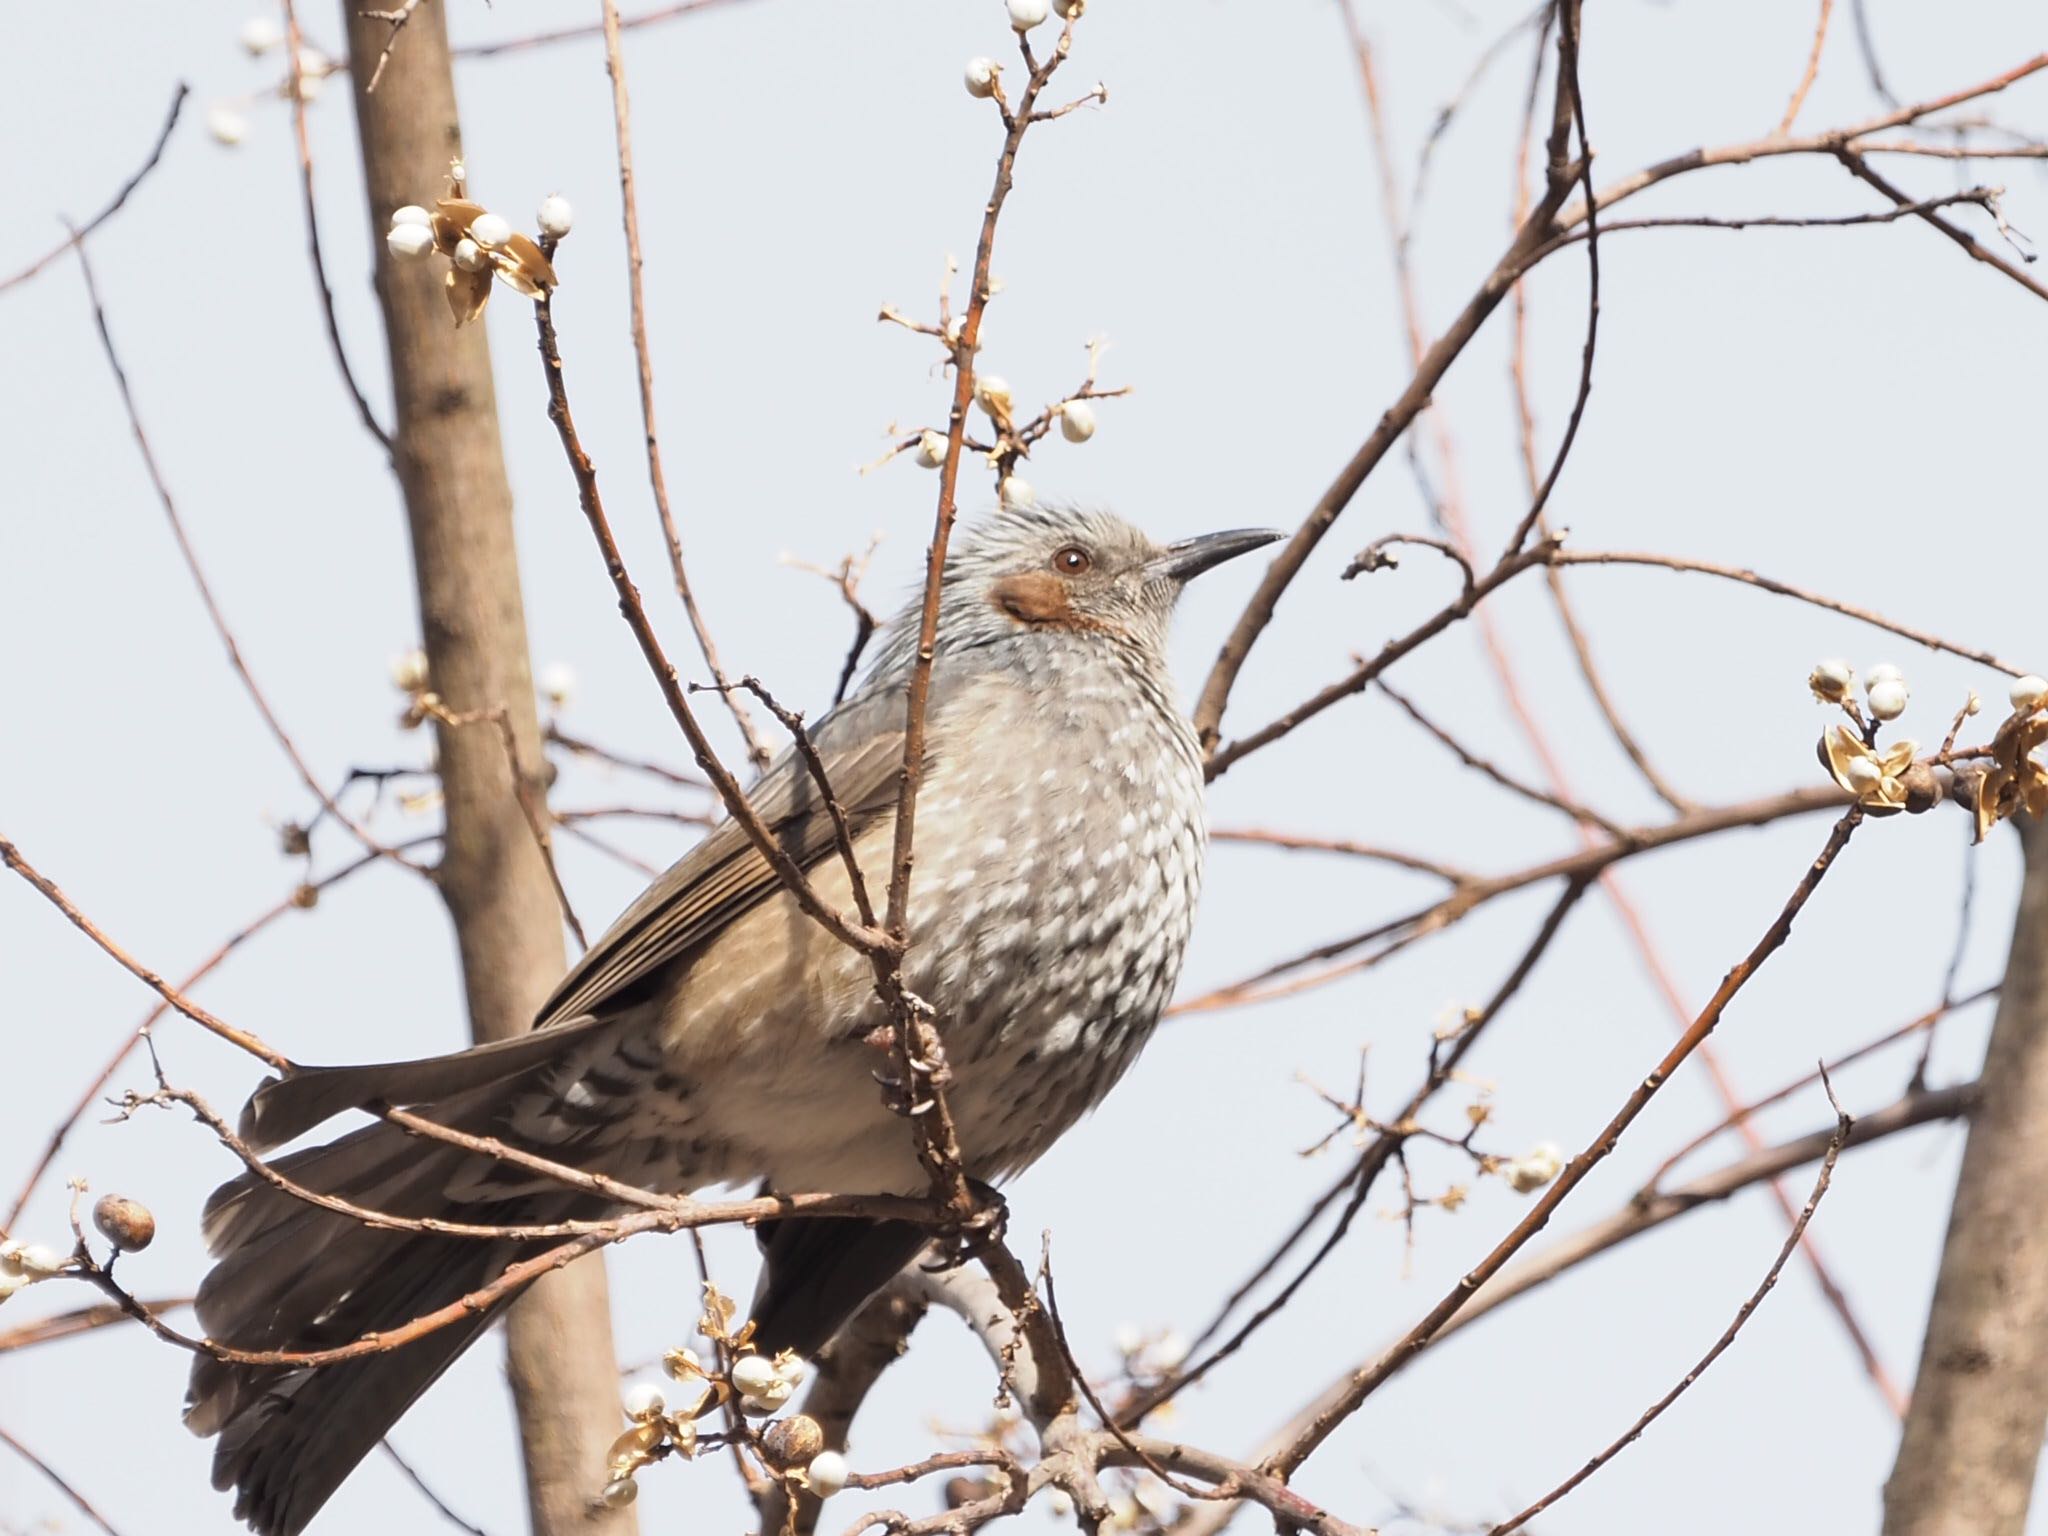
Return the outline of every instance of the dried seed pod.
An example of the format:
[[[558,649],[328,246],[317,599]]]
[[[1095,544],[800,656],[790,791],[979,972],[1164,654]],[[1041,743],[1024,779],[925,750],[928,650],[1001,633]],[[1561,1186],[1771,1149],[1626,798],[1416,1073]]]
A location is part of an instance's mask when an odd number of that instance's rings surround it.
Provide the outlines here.
[[[153,1214],[140,1202],[123,1196],[108,1194],[100,1198],[92,1210],[95,1227],[120,1252],[137,1252],[149,1246],[157,1232]]]
[[[824,1449],[824,1438],[821,1428],[815,1420],[804,1414],[795,1414],[774,1423],[763,1433],[761,1442],[764,1453],[774,1466],[785,1471],[807,1464]]]

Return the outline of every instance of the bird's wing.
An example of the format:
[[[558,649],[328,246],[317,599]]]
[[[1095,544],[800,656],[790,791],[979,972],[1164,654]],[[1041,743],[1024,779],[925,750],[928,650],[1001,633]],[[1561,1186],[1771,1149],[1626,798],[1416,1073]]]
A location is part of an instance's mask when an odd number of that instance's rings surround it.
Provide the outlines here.
[[[780,879],[737,824],[727,820],[652,884],[567,974],[537,1015],[532,1033],[434,1058],[343,1067],[300,1067],[289,1076],[264,1080],[243,1111],[241,1133],[260,1150],[280,1144],[344,1110],[380,1100],[396,1104],[430,1103],[507,1080],[551,1060],[567,1041],[609,1027],[626,995],[780,888]],[[900,685],[857,696],[821,720],[812,735],[827,778],[855,834],[894,810],[904,739],[904,692]],[[807,767],[790,753],[777,763],[749,793],[749,802],[798,867],[806,869],[833,851],[833,828],[823,797]],[[870,889],[880,892],[886,872],[868,870]],[[935,686],[931,709],[941,708],[947,688]]]
[[[717,827],[643,893],[565,976],[536,1016],[535,1029],[545,1029],[598,1013],[673,960],[700,945],[782,885],[774,870],[737,823],[729,820]],[[899,686],[859,696],[822,719],[812,737],[827,778],[855,833],[894,809],[904,748],[904,692]],[[799,869],[832,854],[835,833],[824,799],[807,767],[788,752],[748,795],[749,804]],[[878,893],[886,881],[886,871],[867,870],[870,889]]]

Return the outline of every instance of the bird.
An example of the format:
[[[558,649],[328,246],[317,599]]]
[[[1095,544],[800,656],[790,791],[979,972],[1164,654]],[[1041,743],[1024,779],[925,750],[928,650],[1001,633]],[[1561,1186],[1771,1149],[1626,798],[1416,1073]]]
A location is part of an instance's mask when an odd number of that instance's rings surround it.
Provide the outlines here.
[[[936,1010],[964,1172],[989,1188],[1025,1169],[1110,1092],[1151,1034],[1174,990],[1192,929],[1206,846],[1203,753],[1176,701],[1165,645],[1177,599],[1195,576],[1281,537],[1272,530],[1231,530],[1160,545],[1111,512],[1066,505],[1004,506],[962,529],[942,568],[907,914],[903,983]],[[648,887],[568,971],[523,1035],[430,1059],[294,1070],[262,1083],[241,1114],[239,1136],[263,1154],[354,1108],[405,1107],[436,1123],[665,1194],[757,1181],[765,1190],[916,1195],[930,1187],[909,1125],[874,1081],[888,1020],[869,961],[806,914],[736,821],[725,820]],[[390,1329],[469,1294],[551,1243],[377,1228],[245,1173],[211,1194],[201,1224],[214,1264],[197,1290],[196,1312],[207,1338],[241,1349],[308,1352]],[[191,1372],[184,1422],[196,1435],[216,1437],[212,1481],[260,1536],[299,1533],[399,1417],[485,1329],[510,1299],[396,1348],[321,1367],[246,1366],[199,1354]],[[507,1226],[609,1218],[624,1208],[502,1160],[378,1121],[271,1163],[293,1185],[394,1216]],[[888,1219],[787,1217],[760,1225],[764,1272],[751,1312],[761,1349],[811,1355],[924,1248],[926,1228]],[[888,626],[859,685],[808,732],[866,878],[879,890],[890,862],[922,605],[915,600]],[[747,793],[748,804],[833,911],[853,906],[825,795],[792,748]]]

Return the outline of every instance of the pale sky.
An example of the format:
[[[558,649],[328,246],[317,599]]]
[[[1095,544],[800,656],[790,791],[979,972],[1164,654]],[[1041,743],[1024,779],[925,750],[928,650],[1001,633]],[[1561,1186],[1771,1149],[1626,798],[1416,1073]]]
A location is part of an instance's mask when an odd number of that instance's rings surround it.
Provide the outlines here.
[[[936,482],[906,460],[860,478],[890,428],[939,420],[948,389],[926,341],[873,321],[883,302],[928,315],[946,254],[970,255],[1000,128],[959,86],[964,60],[1011,46],[996,3],[756,1],[629,37],[649,293],[667,467],[699,592],[728,661],[813,711],[827,701],[848,628],[831,589],[776,557],[830,562],[884,533],[867,592],[886,606],[916,577]],[[1180,4],[1097,0],[1081,27],[1064,95],[1106,81],[1110,104],[1032,132],[1000,238],[983,361],[1035,407],[1079,381],[1089,336],[1111,340],[1095,441],[1046,444],[1026,472],[1042,494],[1105,503],[1161,536],[1299,520],[1408,378],[1356,73],[1331,0]],[[1603,318],[1592,405],[1553,509],[1581,548],[1652,548],[1754,566],[2042,669],[2038,575],[2048,548],[2033,454],[2048,307],[1916,223],[1839,230],[1630,232],[1603,243]],[[161,168],[91,246],[116,333],[169,482],[246,656],[319,772],[420,761],[385,667],[417,634],[396,485],[348,410],[313,301],[287,113],[265,99],[237,150],[209,141],[207,108],[276,83],[236,42],[245,3],[18,9],[0,65],[4,273],[36,254],[134,169],[181,77],[195,93]],[[308,801],[222,660],[132,445],[70,261],[1,298],[0,654],[8,658],[0,827],[145,963],[177,975],[293,884],[274,829]],[[1405,1096],[1440,1020],[1490,993],[1551,897],[1511,899],[1363,977],[1279,1003],[1170,1021],[1106,1107],[1010,1191],[1017,1242],[1050,1228],[1063,1310],[1085,1364],[1107,1369],[1118,1325],[1192,1331],[1336,1168],[1297,1157],[1329,1124],[1301,1077],[1344,1089],[1369,1044],[1376,1110]],[[1554,1484],[1625,1427],[1711,1344],[1777,1252],[1782,1221],[1758,1190],[1652,1236],[1478,1325],[1384,1389],[1307,1467],[1302,1491],[1361,1524],[1405,1500],[1457,1522],[1496,1520]],[[1582,1535],[1872,1529],[1896,1429],[1798,1262],[1725,1358],[1658,1426],[1539,1527]],[[2002,702],[2001,678],[1833,616],[1697,577],[1601,569],[1571,583],[1624,713],[1683,790],[1716,803],[1817,782],[1806,669],[1823,654],[1903,666],[1915,692],[1903,729],[1933,741],[1969,687]],[[588,42],[459,65],[473,192],[521,225],[552,190],[576,203],[557,314],[578,414],[633,567],[678,660],[690,655],[644,487],[603,53]],[[1933,1004],[1954,937],[1965,857],[1979,872],[1965,988],[1997,976],[2018,875],[2010,836],[1967,854],[1961,815],[1871,824],[1717,1037],[1739,1086],[1760,1093]],[[424,886],[376,869],[248,947],[198,994],[300,1060],[373,1059],[452,1048],[464,1034],[446,917]],[[1571,826],[1476,779],[1378,699],[1347,702],[1217,785],[1213,820],[1394,844],[1493,872],[1567,850]],[[1777,123],[1811,41],[1811,4],[1591,6],[1582,73],[1600,180],[1690,147],[1756,138]],[[1226,1454],[1249,1454],[1320,1385],[1406,1328],[1526,1207],[1491,1180],[1454,1216],[1425,1211],[1408,1272],[1398,1222],[1365,1221],[1296,1305],[1159,1428]],[[685,755],[614,607],[549,425],[524,304],[502,291],[489,310],[536,660],[575,668],[568,729],[672,762]],[[177,1419],[187,1359],[131,1332],[0,1358],[0,1418],[132,1534],[224,1531],[229,1509]],[[1673,1034],[1610,907],[1590,899],[1472,1062],[1497,1105],[1490,1146],[1584,1145]],[[8,1043],[0,1195],[149,999],[22,885],[0,882],[0,1009]],[[1428,518],[1398,455],[1377,472],[1291,593],[1234,698],[1231,726],[1257,725],[1445,601],[1451,586],[1425,555],[1355,584],[1335,578],[1356,548]],[[1911,1379],[1963,1133],[1943,1125],[1846,1156],[1813,1230],[1896,1377]],[[1429,886],[1385,866],[1218,846],[1184,995],[1401,910]],[[1767,925],[1826,832],[1811,818],[1631,862],[1624,877],[1694,1006]],[[143,1295],[186,1291],[202,1270],[195,1209],[231,1162],[198,1128],[164,1114],[77,1135],[19,1235],[60,1241],[67,1176],[146,1200],[164,1235],[123,1268]],[[1502,246],[1528,44],[1518,41],[1481,85],[1439,152],[1415,250],[1428,328],[1454,314]],[[451,1504],[497,1536],[524,1520],[496,1342],[475,1349],[394,1433]],[[893,1466],[986,1421],[988,1370],[955,1322],[934,1317],[855,1426],[854,1467]],[[1518,3],[1365,4],[1404,174],[1435,114]],[[1660,814],[1600,726],[1533,577],[1498,604],[1517,664],[1582,793],[1624,820]],[[2041,46],[2030,5],[1869,5],[1890,85],[1915,100],[1991,77]],[[1502,314],[1440,389],[1472,518],[1491,549],[1523,510]],[[346,90],[333,81],[310,114],[342,333],[373,403],[389,408]],[[1631,212],[1838,214],[1878,205],[1828,159],[1681,177]],[[1402,664],[1395,678],[1447,724],[1518,771],[1531,767],[1469,628]],[[611,1255],[622,1358],[685,1342],[696,1315],[687,1245],[646,1238]],[[1658,1160],[1721,1113],[1695,1063],[1552,1223],[1566,1233],[1617,1207]],[[1578,371],[1585,268],[1567,253],[1533,280],[1534,375],[1547,454]],[[645,1530],[741,1529],[730,1467],[715,1460],[642,1476]],[[2017,229],[2048,236],[2043,180],[2026,161],[1889,165],[1920,196],[1996,180]],[[1178,621],[1175,667],[1190,695],[1257,574],[1247,564],[1199,583]],[[346,1485],[316,1530],[429,1529],[436,1517],[377,1459]],[[1801,127],[1841,125],[1878,111],[1841,6]],[[167,1070],[226,1109],[255,1083],[254,1065],[172,1020],[161,1034]],[[596,8],[444,0],[459,41],[595,19]],[[0,1455],[0,1531],[83,1528],[30,1467]],[[562,870],[585,920],[601,925],[641,877],[565,840]],[[1980,1007],[1941,1032],[1933,1080],[1972,1076],[1990,1015]],[[1896,1098],[1911,1052],[1841,1074],[1852,1112]],[[558,804],[656,803],[638,782],[576,768]],[[659,864],[684,846],[679,828],[620,821],[606,835]],[[2037,79],[1986,105],[2011,126],[2042,127],[2048,91]],[[55,1283],[9,1303],[4,1326],[89,1299]],[[1825,1123],[1806,1093],[1761,1119],[1774,1139]],[[746,1295],[750,1243],[716,1237],[714,1272]],[[1417,1180],[1438,1190],[1468,1170],[1422,1152]],[[306,7],[310,40],[335,45],[338,15]]]

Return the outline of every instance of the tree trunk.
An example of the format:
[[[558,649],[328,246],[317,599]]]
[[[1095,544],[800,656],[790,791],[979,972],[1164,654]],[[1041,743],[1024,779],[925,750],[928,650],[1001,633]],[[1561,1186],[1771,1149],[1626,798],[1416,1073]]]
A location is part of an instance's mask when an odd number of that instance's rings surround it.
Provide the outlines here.
[[[450,162],[462,152],[443,12],[433,3],[419,6],[398,38],[374,96],[365,90],[390,29],[344,0],[356,109],[395,401],[394,462],[408,511],[422,629],[433,689],[452,712],[505,709],[523,768],[532,775],[543,762],[488,343],[482,322],[457,330],[443,294],[440,263],[393,263],[381,238],[393,208],[442,196]],[[562,921],[548,873],[517,799],[501,733],[488,723],[436,730],[447,834],[437,882],[455,924],[472,1032],[479,1042],[524,1031],[564,966]],[[630,1511],[607,1511],[595,1503],[620,1409],[605,1271],[594,1256],[540,1281],[508,1314],[508,1366],[522,1438],[532,1526],[537,1536],[600,1531],[622,1536],[636,1528]]]
[[[1885,1491],[1884,1536],[2022,1536],[2048,1418],[2048,826],[2023,825],[2026,869],[2005,980],[1981,1077],[1982,1095],[1972,1118],[1915,1386],[1897,1458]]]

